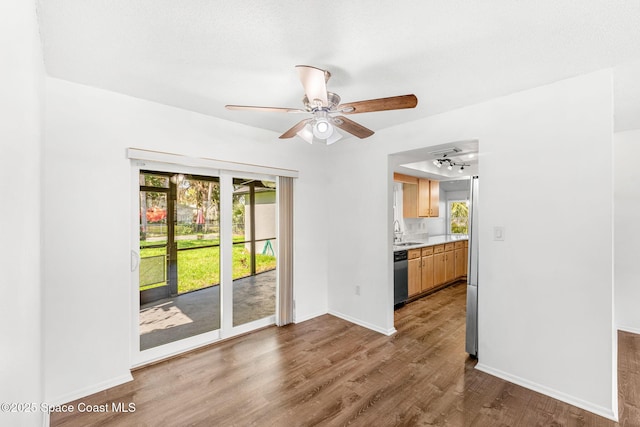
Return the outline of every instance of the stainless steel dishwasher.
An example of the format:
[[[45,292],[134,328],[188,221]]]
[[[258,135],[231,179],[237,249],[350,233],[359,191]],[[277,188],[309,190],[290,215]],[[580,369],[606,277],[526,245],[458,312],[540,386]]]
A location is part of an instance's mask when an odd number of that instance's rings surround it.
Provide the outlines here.
[[[404,250],[394,252],[394,307],[396,308],[406,302],[408,298],[408,252]]]

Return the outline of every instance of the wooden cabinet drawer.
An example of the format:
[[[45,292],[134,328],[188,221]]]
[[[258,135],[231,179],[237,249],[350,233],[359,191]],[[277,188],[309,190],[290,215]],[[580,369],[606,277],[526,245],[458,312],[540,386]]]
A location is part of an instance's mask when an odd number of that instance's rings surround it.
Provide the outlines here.
[[[454,243],[455,250],[456,249],[464,248],[465,246],[464,241],[458,241]]]
[[[454,243],[447,243],[443,246],[445,246],[444,250],[446,251],[450,251],[454,250]]]
[[[413,259],[422,257],[421,256],[421,249],[413,249],[408,251],[408,259]]]
[[[445,248],[443,247],[446,245],[437,245],[433,246],[433,253],[435,254],[444,252]]]
[[[433,246],[429,246],[429,247],[422,248],[421,254],[422,256],[426,256],[433,255]]]

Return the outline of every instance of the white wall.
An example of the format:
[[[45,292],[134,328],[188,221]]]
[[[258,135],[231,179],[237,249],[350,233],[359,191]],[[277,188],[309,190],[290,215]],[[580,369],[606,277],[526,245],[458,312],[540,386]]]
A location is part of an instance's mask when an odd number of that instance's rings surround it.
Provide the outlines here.
[[[479,139],[480,211],[479,368],[608,417],[617,417],[616,344],[613,321],[612,105],[611,70],[607,70],[515,94],[378,132],[367,140],[335,144],[329,186],[330,204],[349,207],[348,215],[336,208],[330,215],[329,312],[381,331],[393,332],[391,241],[392,237],[392,177],[388,154],[461,140]],[[571,164],[571,171],[547,163],[550,156],[580,158]],[[506,227],[506,241],[492,241],[493,226]],[[360,296],[355,294],[354,285],[360,285]]]
[[[79,397],[128,379],[130,364],[130,271],[131,200],[130,163],[126,158],[125,147],[132,147],[230,161],[300,170],[294,185],[294,220],[295,229],[294,270],[296,310],[295,317],[298,322],[327,312],[327,263],[326,176],[325,159],[328,151],[326,146],[302,143],[298,140],[279,140],[276,133],[258,130],[175,108],[50,78],[47,83],[46,141],[43,152],[44,197],[43,202],[44,264],[45,396],[48,401],[62,402]]]
[[[40,287],[40,166],[42,123],[42,107],[44,74],[35,11],[35,1],[9,0],[0,3],[0,144],[0,193],[3,197],[0,212],[0,228],[2,232],[2,244],[0,248],[0,339],[0,402],[17,403],[31,402],[38,403],[42,401]],[[42,413],[12,413],[0,412],[0,425],[41,425]]]
[[[618,328],[624,330],[640,334],[640,279],[638,273],[638,243],[640,239],[640,190],[638,186],[640,179],[640,169],[637,162],[640,157],[640,130],[634,130],[614,134],[614,146],[615,160],[614,164],[615,176],[614,196],[615,206],[615,279],[616,323]]]
[[[449,201],[464,200],[468,200],[469,198],[469,191],[447,191],[449,192],[444,192],[444,198],[446,202],[445,207],[445,209],[449,209],[447,207]]]

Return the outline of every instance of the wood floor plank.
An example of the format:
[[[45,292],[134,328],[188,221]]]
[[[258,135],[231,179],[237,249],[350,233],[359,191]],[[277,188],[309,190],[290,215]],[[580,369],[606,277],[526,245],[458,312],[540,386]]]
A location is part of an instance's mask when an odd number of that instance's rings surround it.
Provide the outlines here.
[[[135,403],[135,412],[51,414],[51,426],[309,426],[313,425],[400,426],[434,425],[439,426],[640,426],[640,336],[621,332],[619,336],[620,423],[611,421],[474,369],[476,361],[464,353],[466,286],[460,283],[410,303],[395,312],[396,335],[388,337],[329,315],[322,316],[299,324],[265,329],[134,371],[134,381],[95,394],[71,403],[76,407],[81,404]]]

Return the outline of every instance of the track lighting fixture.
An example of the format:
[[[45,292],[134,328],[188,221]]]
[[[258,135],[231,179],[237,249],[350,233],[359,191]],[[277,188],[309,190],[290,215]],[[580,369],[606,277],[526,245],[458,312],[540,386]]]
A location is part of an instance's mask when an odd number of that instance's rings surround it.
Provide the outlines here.
[[[433,160],[433,163],[436,167],[441,168],[445,163],[447,164],[446,168],[450,171],[456,166],[460,166],[459,173],[463,173],[464,171],[464,167],[466,166],[470,166],[469,164],[463,163],[456,163],[451,159],[445,157],[447,156],[443,156],[443,158]]]

